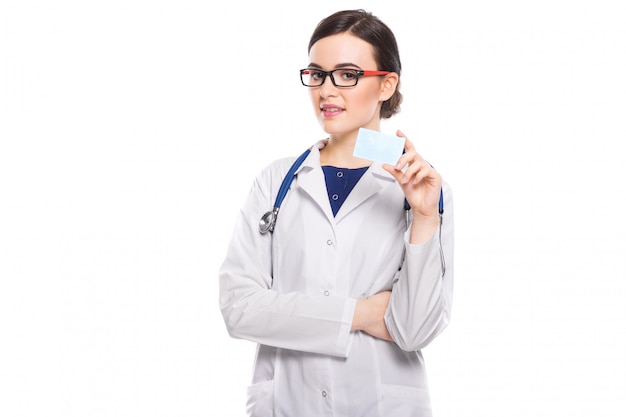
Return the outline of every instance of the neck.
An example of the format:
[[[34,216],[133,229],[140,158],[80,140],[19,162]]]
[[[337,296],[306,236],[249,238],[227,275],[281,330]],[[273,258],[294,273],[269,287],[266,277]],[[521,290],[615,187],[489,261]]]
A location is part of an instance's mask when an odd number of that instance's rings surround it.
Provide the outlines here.
[[[327,165],[345,168],[357,168],[370,166],[372,162],[368,160],[357,158],[353,156],[354,147],[356,142],[356,134],[349,136],[330,136],[327,144],[320,152],[320,159],[321,165]]]

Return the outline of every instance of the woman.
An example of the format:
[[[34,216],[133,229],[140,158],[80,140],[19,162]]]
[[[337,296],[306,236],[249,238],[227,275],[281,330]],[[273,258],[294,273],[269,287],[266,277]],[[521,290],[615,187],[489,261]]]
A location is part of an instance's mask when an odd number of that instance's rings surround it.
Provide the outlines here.
[[[308,88],[315,113],[328,137],[313,145],[296,172],[273,229],[265,217],[264,234],[259,231],[259,217],[274,205],[280,186],[295,158],[278,159],[259,174],[241,211],[220,275],[220,307],[230,335],[259,343],[252,380],[248,393],[248,414],[252,416],[412,416],[431,416],[431,411],[425,369],[420,349],[429,344],[447,325],[451,311],[453,248],[452,195],[449,187],[400,131],[396,134],[405,139],[405,152],[394,166],[357,158],[352,154],[360,127],[380,131],[381,120],[397,113],[402,99],[399,89],[401,66],[395,37],[388,27],[373,15],[361,10],[337,12],[320,22],[309,41],[309,65],[301,73],[302,83]],[[405,219],[405,201],[410,206],[408,226]],[[440,214],[440,197],[446,209]]]

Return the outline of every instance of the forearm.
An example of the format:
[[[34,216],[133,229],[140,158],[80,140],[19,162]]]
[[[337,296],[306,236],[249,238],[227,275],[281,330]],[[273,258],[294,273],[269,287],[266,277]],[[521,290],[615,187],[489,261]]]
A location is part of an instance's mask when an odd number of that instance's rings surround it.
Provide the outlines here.
[[[352,324],[352,331],[363,331],[375,337],[390,341],[393,341],[387,329],[384,319],[385,312],[388,306],[391,293],[390,291],[384,291],[366,299],[360,299],[357,301]]]
[[[348,355],[350,346],[350,328],[357,300],[337,297],[313,297],[298,293],[282,294],[272,290],[247,287],[246,289],[240,287],[233,291],[223,290],[220,306],[228,332],[233,337],[271,346],[283,348],[344,357]]]
[[[410,243],[412,228],[405,236],[405,244],[406,254],[404,263],[395,280],[392,289],[392,295],[385,318],[388,330],[396,343],[405,350],[418,350],[430,343],[448,324],[451,310],[453,283],[453,210],[451,194],[447,188],[446,196],[446,210],[443,214],[441,222],[424,242],[417,244]]]

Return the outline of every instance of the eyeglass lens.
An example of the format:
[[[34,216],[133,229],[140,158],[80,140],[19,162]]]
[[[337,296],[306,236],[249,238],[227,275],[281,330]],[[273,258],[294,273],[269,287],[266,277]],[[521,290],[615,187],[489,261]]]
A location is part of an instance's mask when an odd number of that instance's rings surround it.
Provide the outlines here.
[[[310,69],[301,71],[302,82],[308,86],[320,86],[325,82],[327,75],[331,77],[332,82],[336,86],[344,87],[355,86],[358,80],[358,74],[357,70],[351,69],[337,69],[329,72],[313,69]]]

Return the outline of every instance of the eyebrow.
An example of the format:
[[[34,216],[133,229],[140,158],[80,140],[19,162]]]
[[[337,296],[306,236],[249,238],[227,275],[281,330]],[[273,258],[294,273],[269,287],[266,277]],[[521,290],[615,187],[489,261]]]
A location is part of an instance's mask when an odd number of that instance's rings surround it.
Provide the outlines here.
[[[355,68],[360,69],[360,66],[357,65],[353,63],[342,63],[335,65],[334,69],[343,68]],[[315,63],[310,63],[307,68],[313,68],[324,69],[319,65]]]

